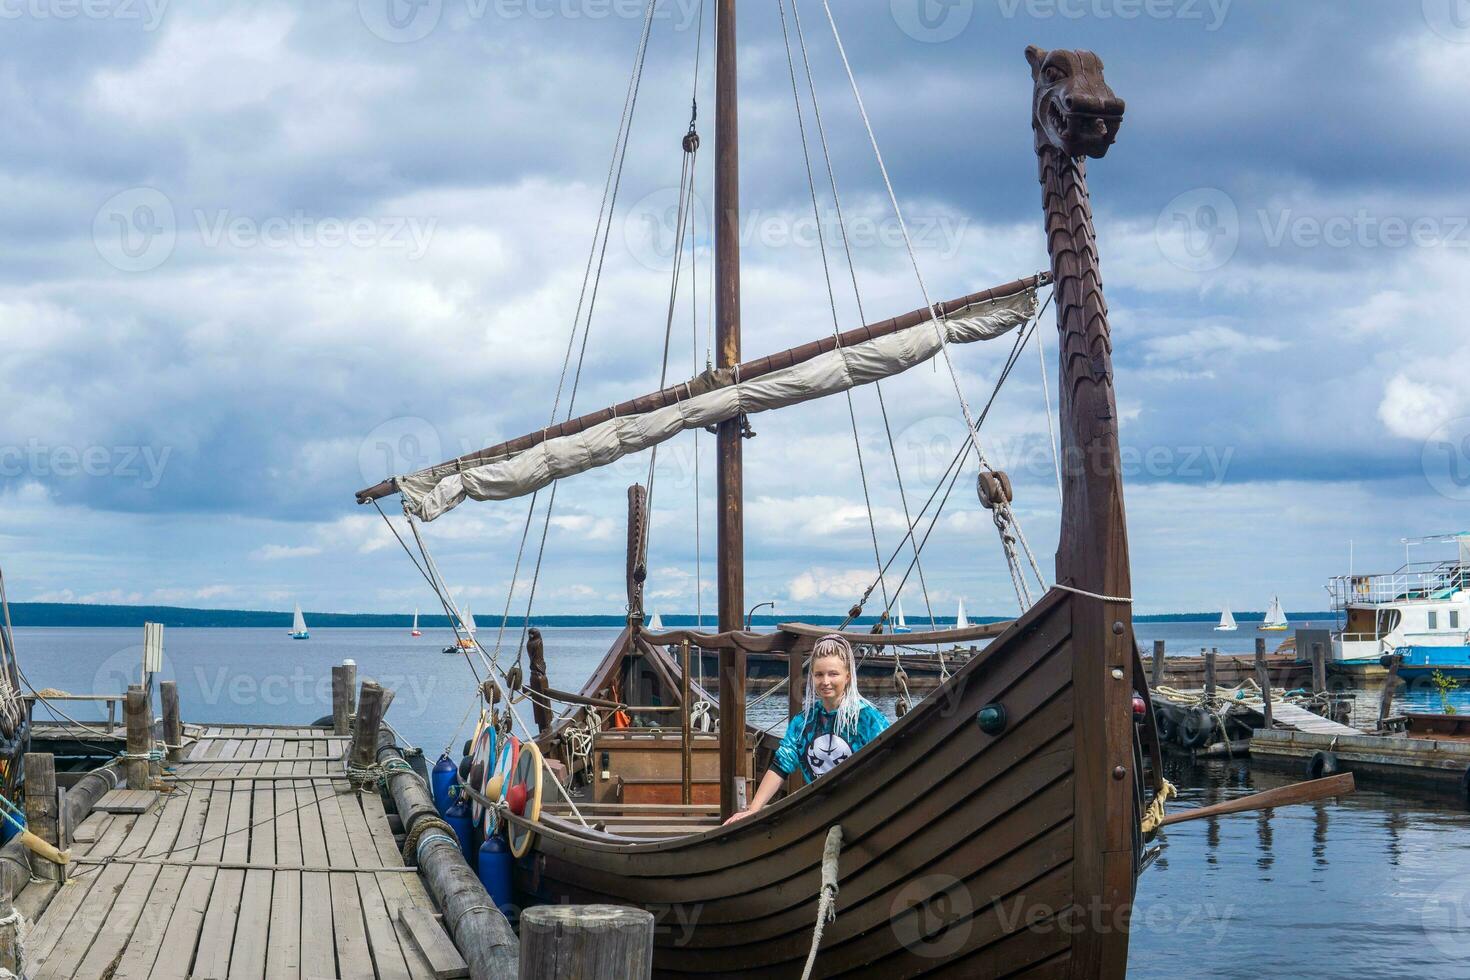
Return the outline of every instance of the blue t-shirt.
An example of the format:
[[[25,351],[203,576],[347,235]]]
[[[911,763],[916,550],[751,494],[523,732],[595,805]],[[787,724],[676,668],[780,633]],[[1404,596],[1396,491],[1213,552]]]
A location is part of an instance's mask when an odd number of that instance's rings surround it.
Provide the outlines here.
[[[799,768],[807,784],[826,773],[870,742],[889,726],[888,720],[873,706],[865,703],[859,714],[855,730],[839,735],[834,732],[836,712],[827,710],[820,704],[815,705],[809,718],[806,713],[798,713],[789,723],[774,758],[773,769],[786,777]]]

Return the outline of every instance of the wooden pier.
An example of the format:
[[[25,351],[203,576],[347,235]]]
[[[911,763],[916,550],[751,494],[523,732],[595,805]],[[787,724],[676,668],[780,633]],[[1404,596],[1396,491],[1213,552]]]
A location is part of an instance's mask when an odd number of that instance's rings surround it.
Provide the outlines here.
[[[349,785],[342,760],[348,739],[317,728],[210,726],[196,736],[162,779],[163,792],[114,790],[98,800],[91,814],[72,830],[70,879],[64,884],[32,882],[15,899],[17,909],[40,911],[26,942],[27,976],[91,978],[266,978],[467,976],[462,959],[448,967],[436,956],[455,952],[417,870],[406,867],[377,789],[357,792]]]
[[[1439,739],[1366,734],[1354,731],[1350,735],[1304,731],[1261,731],[1256,731],[1250,743],[1250,754],[1254,761],[1300,766],[1311,776],[1345,772],[1450,791],[1470,806],[1470,742],[1456,738]]]

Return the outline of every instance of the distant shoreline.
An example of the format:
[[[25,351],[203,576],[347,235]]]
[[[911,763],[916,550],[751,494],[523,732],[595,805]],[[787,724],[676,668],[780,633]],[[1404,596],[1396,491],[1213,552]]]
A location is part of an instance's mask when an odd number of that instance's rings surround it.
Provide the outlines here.
[[[147,621],[181,628],[265,628],[288,629],[293,621],[291,611],[217,610],[180,607],[21,602],[9,605],[14,627],[75,627],[120,628],[140,627]],[[412,614],[330,613],[305,611],[310,628],[368,628],[407,629],[412,625]],[[546,627],[619,627],[625,620],[621,614],[598,615],[538,615],[531,617],[531,624]],[[768,627],[783,622],[801,621],[819,625],[839,625],[843,620],[842,615],[795,613],[778,615],[757,615],[751,624]],[[1141,623],[1199,622],[1218,620],[1218,612],[1135,615],[1134,620]],[[696,626],[696,616],[668,612],[660,617],[668,628]],[[420,615],[419,624],[422,629],[449,629],[446,615]],[[1314,611],[1287,614],[1291,620],[1332,620],[1333,613]],[[1235,614],[1240,623],[1261,622],[1265,612]],[[1001,621],[1009,617],[971,616],[971,623],[979,624]],[[857,619],[854,626],[870,627],[877,619],[870,616]],[[507,625],[519,630],[524,622],[521,616],[511,616]],[[942,628],[953,626],[953,616],[937,618]],[[705,616],[705,629],[713,631],[713,617]],[[482,615],[483,625],[499,619]],[[919,619],[912,619],[911,628],[921,629]]]

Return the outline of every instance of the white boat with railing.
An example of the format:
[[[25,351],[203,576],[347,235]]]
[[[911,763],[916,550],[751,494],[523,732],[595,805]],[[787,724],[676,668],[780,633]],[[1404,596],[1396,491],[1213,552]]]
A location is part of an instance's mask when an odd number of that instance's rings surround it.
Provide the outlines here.
[[[1396,652],[1405,658],[1400,672],[1408,677],[1438,669],[1461,672],[1470,670],[1470,557],[1470,531],[1404,540],[1406,547],[1415,545],[1456,544],[1457,557],[1437,561],[1407,562],[1395,572],[1376,574],[1352,574],[1332,578],[1327,585],[1334,612],[1342,615],[1340,626],[1332,633],[1332,660],[1374,662]]]

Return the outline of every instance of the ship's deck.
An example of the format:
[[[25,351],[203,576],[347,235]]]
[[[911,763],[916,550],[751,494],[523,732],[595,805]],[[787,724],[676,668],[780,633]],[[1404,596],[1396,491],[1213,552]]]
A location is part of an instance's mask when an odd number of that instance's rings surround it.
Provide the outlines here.
[[[235,977],[419,977],[436,975],[414,937],[425,922],[442,934],[432,902],[416,872],[405,867],[378,792],[353,793],[343,777],[345,740],[318,729],[209,726],[165,777],[168,793],[138,795],[114,789],[73,832],[71,878],[65,885],[32,882],[16,900],[19,907],[45,907],[26,940],[27,977]],[[399,919],[404,909],[415,922],[414,933]]]

